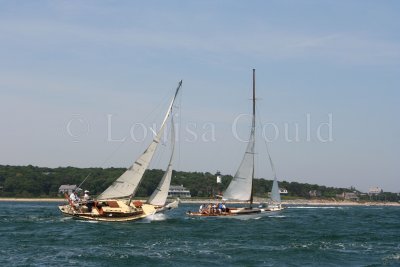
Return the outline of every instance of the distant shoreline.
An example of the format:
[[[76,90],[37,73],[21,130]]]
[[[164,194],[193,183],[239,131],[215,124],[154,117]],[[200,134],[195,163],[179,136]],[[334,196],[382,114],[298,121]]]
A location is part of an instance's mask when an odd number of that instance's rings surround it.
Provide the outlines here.
[[[67,199],[59,198],[14,198],[8,197],[10,198],[0,198],[0,202],[65,202],[66,200]]]
[[[341,201],[325,200],[321,199],[315,200],[311,200],[298,199],[294,200],[290,200],[282,201],[282,205],[295,205],[318,206],[396,206],[400,207],[400,203],[396,202],[359,202]],[[56,203],[66,202],[66,200],[62,198],[0,198],[0,202],[58,202]],[[204,199],[197,199],[182,199],[180,203],[189,204],[199,204],[203,203],[210,202],[210,200]],[[237,202],[231,202],[227,201],[227,203],[239,203]],[[218,202],[215,200],[211,200],[211,202]],[[259,202],[255,202],[255,204],[259,204]]]
[[[294,199],[296,200],[283,200],[282,205],[294,206],[295,205],[318,206],[396,206],[400,207],[400,202],[361,202],[341,201],[337,201],[320,199],[316,200]],[[180,202],[187,204],[193,203],[194,204],[198,204],[210,202],[219,202],[215,200],[191,199],[193,200],[185,199]],[[228,201],[225,203],[230,203],[232,204],[239,203],[241,202]],[[254,204],[259,204],[261,201],[255,201]],[[262,201],[262,203],[266,200]]]

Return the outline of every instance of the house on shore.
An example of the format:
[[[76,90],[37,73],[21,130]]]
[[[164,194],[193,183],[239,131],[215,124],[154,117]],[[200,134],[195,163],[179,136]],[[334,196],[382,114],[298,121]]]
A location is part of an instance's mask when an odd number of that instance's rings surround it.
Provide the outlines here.
[[[62,185],[59,187],[58,192],[60,195],[64,195],[66,192],[69,196],[73,191],[80,191],[81,189],[76,186],[78,185],[72,185],[66,184],[68,185]]]
[[[281,194],[287,195],[288,194],[288,190],[284,188],[279,188],[280,195]]]
[[[171,185],[168,193],[168,197],[175,197],[190,198],[191,196],[190,190],[186,189],[183,185]]]
[[[317,190],[310,190],[309,192],[309,196],[312,197],[321,197],[321,192]]]
[[[337,193],[336,198],[347,200],[354,201],[359,201],[359,197],[356,193],[352,192],[343,192],[342,194],[338,194]]]
[[[384,192],[383,191],[380,187],[372,187],[370,188],[369,189],[368,194],[369,196],[378,195]]]

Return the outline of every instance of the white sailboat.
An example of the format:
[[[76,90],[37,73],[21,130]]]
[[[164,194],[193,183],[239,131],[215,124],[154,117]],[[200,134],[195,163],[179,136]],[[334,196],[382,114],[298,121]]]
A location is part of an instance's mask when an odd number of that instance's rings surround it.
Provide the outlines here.
[[[269,201],[266,204],[266,209],[270,211],[279,211],[283,209],[281,202],[280,190],[277,179],[276,171],[271,157],[267,147],[268,158],[271,166],[274,177],[273,183],[272,187]]]
[[[63,214],[79,219],[102,221],[130,221],[140,219],[169,208],[177,207],[179,201],[166,205],[166,204],[172,173],[172,164],[174,155],[175,137],[175,132],[173,120],[173,109],[175,101],[182,85],[182,81],[180,81],[163,120],[159,130],[148,147],[134,163],[117,179],[91,203],[75,203],[66,195],[69,204],[58,207]],[[132,201],[145,172],[151,161],[165,131],[168,119],[170,119],[171,141],[171,154],[168,166],[159,184],[154,192],[146,203],[138,201]]]
[[[268,208],[258,208],[252,207],[253,201],[253,186],[255,167],[255,129],[256,124],[255,115],[256,115],[255,108],[255,69],[253,69],[253,96],[252,100],[253,104],[252,115],[252,122],[249,140],[242,160],[235,175],[227,188],[223,194],[222,200],[238,201],[243,202],[248,202],[249,206],[239,207],[240,208],[234,207],[224,209],[212,209],[208,208],[201,210],[198,212],[188,212],[188,216],[245,216],[272,211]],[[279,200],[280,199],[279,188],[278,189]]]
[[[283,209],[281,202],[280,190],[278,184],[278,182],[276,177],[275,175],[273,182],[271,193],[270,201],[267,203],[266,208],[267,210],[272,211],[279,211]]]

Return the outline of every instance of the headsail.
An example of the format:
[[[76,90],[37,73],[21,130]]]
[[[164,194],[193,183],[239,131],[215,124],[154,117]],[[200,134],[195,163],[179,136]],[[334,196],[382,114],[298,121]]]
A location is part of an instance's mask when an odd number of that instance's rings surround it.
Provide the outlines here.
[[[172,164],[174,156],[175,142],[175,131],[173,117],[172,115],[171,120],[171,154],[169,163],[167,168],[160,182],[157,187],[149,198],[148,203],[157,206],[164,206],[166,202],[168,195],[168,193],[170,186],[172,174],[173,164]]]
[[[279,188],[276,176],[275,176],[272,187],[271,194],[271,201],[275,203],[281,203],[280,189]]]
[[[163,134],[165,129],[167,120],[171,114],[174,102],[180,89],[182,85],[182,81],[180,81],[173,98],[170,104],[161,126],[160,129],[149,146],[135,162],[111,185],[102,193],[96,198],[101,199],[124,198],[128,198],[134,194],[142,178],[145,171],[149,165],[158,145]]]
[[[269,161],[273,174],[274,178],[272,187],[271,192],[271,201],[275,203],[281,203],[281,199],[279,186],[278,184],[276,172],[275,167],[272,160],[271,155],[269,151],[267,141],[265,140],[266,151],[267,151]]]

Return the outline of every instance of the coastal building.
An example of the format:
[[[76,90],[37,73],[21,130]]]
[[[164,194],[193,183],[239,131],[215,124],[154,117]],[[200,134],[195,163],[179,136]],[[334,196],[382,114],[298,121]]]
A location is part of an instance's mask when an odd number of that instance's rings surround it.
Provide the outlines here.
[[[320,197],[321,196],[321,192],[317,190],[310,190],[309,192],[309,196],[312,197]]]
[[[288,190],[284,188],[279,188],[279,193],[282,194],[286,194],[287,195],[288,194]],[[271,192],[268,192],[268,197],[271,197]]]
[[[190,198],[191,196],[190,190],[186,189],[183,185],[171,185],[168,193],[168,197],[177,197]]]
[[[371,187],[370,189],[369,187],[368,195],[370,196],[374,195],[378,195],[384,192],[383,191],[380,187]]]
[[[358,197],[357,193],[353,192],[344,192],[342,194],[338,194],[337,193],[336,198],[347,200],[354,201],[359,201],[359,195]]]
[[[288,194],[288,193],[287,189],[283,188],[279,188],[280,195],[281,194]]]
[[[221,184],[222,183],[222,179],[221,174],[218,170],[216,174],[217,176],[217,184]]]
[[[63,194],[62,195],[66,193],[69,195],[70,194],[74,191],[77,190],[79,191],[81,189],[76,186],[78,185],[72,185],[66,184],[68,185],[61,185],[58,190],[59,194]]]

